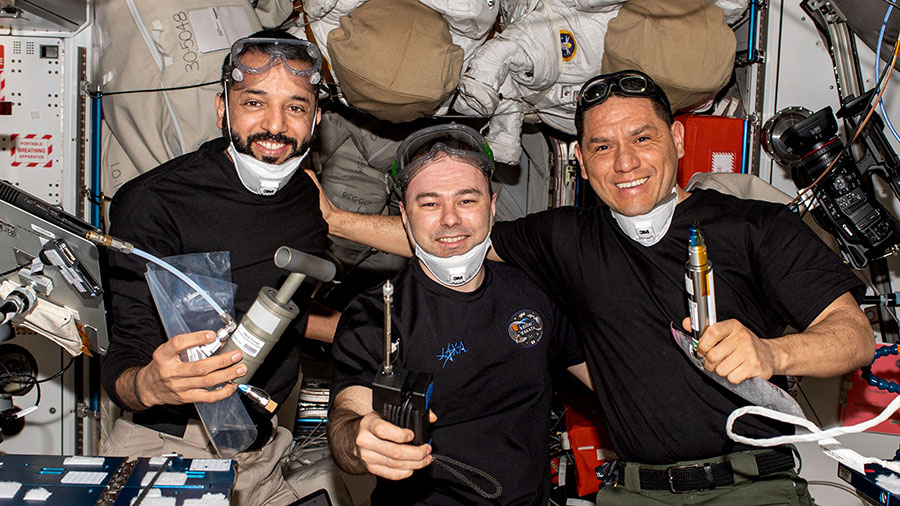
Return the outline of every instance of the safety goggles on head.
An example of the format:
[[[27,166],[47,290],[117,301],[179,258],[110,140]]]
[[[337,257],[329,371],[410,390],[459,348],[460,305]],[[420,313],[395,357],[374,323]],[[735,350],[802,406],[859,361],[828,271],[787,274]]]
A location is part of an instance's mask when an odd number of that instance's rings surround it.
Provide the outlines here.
[[[309,77],[311,86],[319,83],[321,79],[320,71],[322,59],[321,53],[317,46],[305,40],[273,38],[258,38],[246,37],[236,41],[231,48],[230,61],[233,68],[231,76],[234,81],[239,82],[243,80],[245,74],[259,74],[268,71],[280,60],[285,70],[294,75],[302,77]],[[256,50],[261,54],[268,56],[268,61],[260,66],[250,66],[243,62],[239,57],[255,46],[261,46]],[[303,69],[297,67],[298,62],[306,64]]]
[[[597,76],[588,81],[581,89],[578,96],[577,108],[583,112],[590,108],[604,102],[616,90],[620,95],[639,97],[646,97],[662,103],[668,110],[671,106],[663,90],[647,75],[635,70],[627,70],[611,74],[606,74]]]
[[[418,130],[405,139],[398,149],[391,171],[395,185],[402,191],[406,189],[411,179],[431,161],[443,155],[462,159],[479,168],[490,179],[494,169],[493,153],[483,136],[472,128],[461,124],[451,123]]]

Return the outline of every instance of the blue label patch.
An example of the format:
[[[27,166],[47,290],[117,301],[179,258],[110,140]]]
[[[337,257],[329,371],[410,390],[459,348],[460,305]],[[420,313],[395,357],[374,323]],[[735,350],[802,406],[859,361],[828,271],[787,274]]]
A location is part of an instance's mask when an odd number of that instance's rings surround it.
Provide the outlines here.
[[[577,45],[574,37],[571,32],[564,30],[560,30],[560,37],[562,57],[563,61],[567,62],[573,59],[577,51]]]
[[[468,352],[463,342],[459,341],[458,343],[450,343],[442,347],[440,354],[435,356],[442,362],[442,368],[446,366],[448,362],[453,362],[455,358],[462,354]]]
[[[524,347],[529,347],[533,346],[539,342],[543,335],[543,323],[542,318],[537,311],[529,309],[518,310],[508,321],[507,326],[507,331],[510,338],[517,344]]]

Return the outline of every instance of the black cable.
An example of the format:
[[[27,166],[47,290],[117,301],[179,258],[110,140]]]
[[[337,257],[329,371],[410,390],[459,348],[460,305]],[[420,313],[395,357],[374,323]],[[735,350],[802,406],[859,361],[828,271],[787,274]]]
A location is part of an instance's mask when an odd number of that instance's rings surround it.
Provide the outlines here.
[[[565,418],[565,416],[569,409],[568,407],[565,407],[562,413],[559,417],[558,419],[550,429],[551,435],[555,430]]]
[[[172,91],[195,88],[220,83],[219,79],[214,81],[211,81],[197,84],[163,88],[149,89],[126,90],[106,92],[100,91],[91,94],[95,97],[100,96],[98,97],[125,94]]]
[[[34,406],[37,407],[40,403],[42,395],[41,389],[40,382],[35,379],[33,375],[27,374],[13,374],[15,375],[10,375],[5,378],[0,377],[3,380],[14,377],[19,377],[32,380],[28,383],[35,385],[36,389],[36,398]],[[7,384],[10,382],[2,382],[1,384]],[[17,395],[15,394],[9,394],[12,395]]]
[[[3,277],[7,275],[17,271],[29,265],[31,263],[30,261],[19,265],[9,270],[2,273],[0,273],[0,277]]]
[[[803,459],[796,446],[792,445],[788,445],[792,453],[797,460],[797,468],[796,472],[798,475],[801,473],[803,465]]]
[[[132,506],[136,506],[140,504],[148,494],[151,489],[163,472],[168,466],[172,460],[172,456],[169,456],[160,467],[153,476],[149,482],[146,487],[144,487],[139,496],[135,500],[132,504]]]
[[[41,387],[39,382],[35,382],[36,389],[37,393],[36,400],[34,406],[38,406],[41,400]]]
[[[102,202],[111,202],[112,198],[106,195],[95,194],[88,192],[86,195],[86,199],[92,203],[100,206]]]
[[[39,404],[41,394],[40,393],[40,384],[53,380],[65,373],[72,365],[76,357],[72,356],[67,364],[56,373],[46,378],[40,379],[35,378],[32,374],[20,373],[9,373],[8,369],[0,364],[8,372],[4,374],[0,374],[0,385],[5,385],[13,382],[18,383],[22,382],[25,386],[32,385],[36,385],[38,392],[37,401],[35,405]]]
[[[468,486],[483,498],[490,499],[495,499],[501,496],[503,490],[499,481],[488,473],[472,466],[443,455],[432,455],[433,462],[442,467]],[[477,485],[455,468],[458,468],[481,477],[494,487],[494,491],[489,493]]]
[[[54,379],[60,376],[66,372],[73,364],[76,357],[71,355],[69,362],[59,371],[53,375],[49,377],[40,380],[36,380],[35,383],[37,384],[49,381]]]

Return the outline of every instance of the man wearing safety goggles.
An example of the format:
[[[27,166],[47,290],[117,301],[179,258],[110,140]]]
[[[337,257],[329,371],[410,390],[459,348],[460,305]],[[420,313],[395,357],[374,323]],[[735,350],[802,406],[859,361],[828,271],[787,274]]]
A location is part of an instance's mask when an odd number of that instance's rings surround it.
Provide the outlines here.
[[[261,286],[280,286],[288,274],[273,264],[274,253],[283,244],[321,257],[326,251],[326,226],[315,203],[316,188],[306,176],[295,174],[309,148],[319,115],[317,100],[321,55],[316,46],[281,32],[263,31],[235,42],[222,67],[223,92],[216,97],[215,106],[223,136],[131,180],[118,191],[110,208],[111,232],[161,258],[191,253],[224,251],[230,253],[231,281],[237,285],[233,309],[238,320],[249,310]],[[184,363],[178,356],[183,350],[212,341],[214,332],[197,332],[179,335],[168,341],[144,278],[145,263],[132,256],[110,253],[110,285],[112,316],[110,346],[102,367],[103,386],[114,402],[127,411],[102,447],[106,455],[152,456],[175,451],[189,458],[215,458],[193,404],[219,401],[235,392],[235,384],[209,389],[245,375],[240,352]],[[249,449],[235,457],[238,463],[232,504],[289,504],[309,492],[300,481],[288,483],[282,475],[282,460],[288,453],[293,438],[271,413],[252,403],[245,403],[259,435]],[[311,288],[301,288],[292,300],[301,311],[248,383],[266,391],[279,406],[286,401],[300,374],[300,340],[307,328]],[[330,341],[330,331],[318,336],[306,335]]]
[[[710,260],[715,264],[715,291],[718,319],[699,339],[698,354],[705,359],[705,367],[736,384],[755,376],[786,386],[784,375],[837,376],[869,363],[874,355],[873,333],[855,298],[864,295],[864,286],[823,242],[785,206],[734,198],[709,189],[687,192],[676,185],[677,160],[684,154],[684,126],[673,119],[666,95],[650,77],[635,70],[594,77],[579,93],[575,119],[579,144],[575,152],[582,173],[603,203],[592,209],[559,208],[537,213],[509,223],[496,224],[491,235],[493,246],[488,256],[519,266],[566,310],[578,331],[619,463],[608,467],[604,487],[597,496],[597,505],[660,504],[811,504],[805,481],[796,474],[790,448],[754,449],[726,437],[726,417],[747,402],[700,374],[674,345],[669,323],[680,323],[688,329],[684,274],[691,223],[701,222]],[[406,249],[402,235],[381,216],[351,217],[320,200],[331,233],[400,254]],[[746,417],[736,422],[735,433],[752,438],[773,437],[792,430],[781,423]],[[784,334],[787,325],[801,331]]]
[[[520,270],[494,262],[485,262],[496,199],[489,182],[494,166],[489,148],[480,133],[464,125],[452,124],[427,128],[413,133],[400,145],[392,173],[401,197],[401,217],[416,257],[393,279],[392,338],[398,342],[390,363],[413,374],[428,373],[434,378],[429,408],[436,414],[427,443],[413,446],[413,431],[392,423],[373,410],[373,381],[385,359],[383,325],[386,311],[381,286],[357,297],[343,313],[335,337],[333,351],[335,370],[331,385],[333,404],[327,430],[334,460],[348,472],[374,474],[380,478],[371,498],[373,505],[482,504],[546,506],[550,487],[549,457],[551,373],[564,367],[587,383],[587,371],[580,348],[563,313]],[[480,472],[498,480],[489,485]]]

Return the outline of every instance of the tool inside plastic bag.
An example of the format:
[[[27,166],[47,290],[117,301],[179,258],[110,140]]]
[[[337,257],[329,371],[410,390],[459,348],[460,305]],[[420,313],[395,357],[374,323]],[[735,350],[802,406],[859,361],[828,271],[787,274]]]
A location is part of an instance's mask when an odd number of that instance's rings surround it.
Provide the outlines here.
[[[149,262],[145,276],[168,338],[181,334],[205,330],[217,331],[222,324],[218,314],[195,290],[171,273]],[[258,431],[236,392],[227,398],[214,403],[194,403],[211,443],[222,458],[230,458],[248,448],[256,438]],[[233,305],[236,286],[231,283],[230,255],[226,252],[213,252],[182,255],[164,258],[167,262],[193,280],[215,300],[228,313],[233,315]],[[182,361],[195,361],[211,355],[214,351],[196,347],[182,352]]]
[[[670,328],[673,337],[678,346],[696,368],[701,371],[721,386],[733,392],[754,405],[761,406],[799,417],[804,417],[802,410],[797,402],[786,392],[772,383],[759,377],[749,378],[738,384],[734,384],[714,372],[706,370],[701,359],[697,358],[692,351],[692,338],[675,328],[673,323]]]

